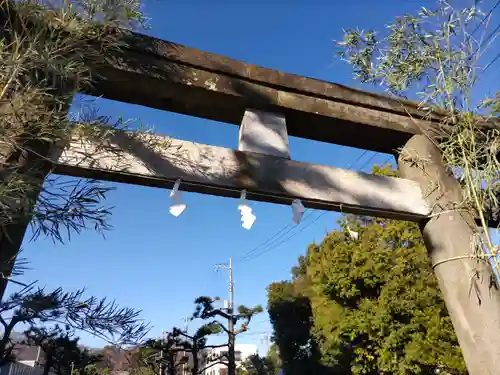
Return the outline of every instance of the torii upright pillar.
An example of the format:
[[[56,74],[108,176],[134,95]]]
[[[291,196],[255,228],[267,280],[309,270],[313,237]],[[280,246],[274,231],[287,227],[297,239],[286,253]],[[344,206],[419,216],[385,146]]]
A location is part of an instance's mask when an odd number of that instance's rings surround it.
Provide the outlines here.
[[[401,177],[411,179],[419,183],[428,205],[434,208],[433,217],[421,224],[421,229],[431,262],[463,353],[470,375],[492,375],[499,374],[500,368],[500,294],[496,280],[487,260],[470,257],[474,252],[472,246],[476,225],[472,214],[462,211],[458,212],[453,210],[453,204],[461,201],[461,189],[455,178],[446,171],[439,151],[425,135],[414,135],[405,146],[405,150],[399,158],[399,168]]]

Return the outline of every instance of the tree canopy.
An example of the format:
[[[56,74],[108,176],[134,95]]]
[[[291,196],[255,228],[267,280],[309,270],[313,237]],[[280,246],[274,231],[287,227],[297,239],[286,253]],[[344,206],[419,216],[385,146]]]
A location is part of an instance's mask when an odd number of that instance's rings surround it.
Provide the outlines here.
[[[34,340],[53,343],[56,338],[62,336],[57,324],[62,325],[68,333],[64,336],[67,340],[78,331],[85,331],[110,342],[117,342],[121,344],[133,344],[139,342],[150,328],[139,317],[139,311],[129,308],[121,308],[113,301],[109,301],[105,298],[85,297],[83,289],[72,292],[64,292],[60,287],[49,292],[31,285],[18,292],[14,293],[0,303],[0,324],[4,330],[0,336],[0,364],[4,363],[10,359],[10,355],[15,344],[11,337],[13,330],[19,325],[23,324],[27,326],[26,333]],[[54,330],[48,327],[56,323]]]
[[[43,375],[47,375],[51,371],[58,375],[62,375],[71,374],[71,370],[80,375],[95,374],[94,365],[102,360],[100,355],[91,353],[88,349],[83,348],[79,346],[79,338],[74,335],[69,326],[63,329],[58,325],[52,328],[38,327],[32,327],[25,332],[27,338],[26,343],[30,345],[39,346],[44,353],[44,368]]]
[[[277,373],[278,369],[275,362],[273,362],[272,357],[261,357],[257,354],[253,354],[244,360],[240,366],[237,370],[237,375],[274,375]]]
[[[50,175],[53,167],[48,160],[55,145],[65,144],[77,131],[100,125],[99,129],[111,129],[125,125],[122,119],[111,126],[107,117],[97,115],[97,111],[73,111],[72,116],[68,116],[69,108],[77,93],[82,92],[92,84],[95,78],[94,71],[103,49],[117,51],[124,45],[123,38],[127,30],[146,27],[146,19],[141,11],[141,0],[117,0],[111,1],[89,0],[2,0],[0,4],[0,241],[2,249],[0,256],[0,295],[4,294],[7,281],[13,276],[12,269],[27,225],[31,223],[33,239],[43,236],[62,242],[87,229],[102,231],[110,229],[109,218],[112,208],[103,203],[103,199],[112,188],[97,181],[56,176]]]
[[[453,173],[462,188],[461,201],[449,202],[443,211],[463,210],[476,212],[481,222],[481,231],[472,223],[471,228],[475,233],[471,241],[475,258],[490,260],[497,273],[500,273],[500,265],[496,256],[500,249],[494,245],[488,226],[487,217],[498,218],[500,214],[500,124],[499,120],[500,95],[485,97],[478,87],[492,71],[492,66],[500,57],[500,53],[491,58],[491,51],[498,50],[499,28],[489,29],[492,12],[482,13],[479,2],[474,1],[464,8],[447,0],[439,0],[429,9],[423,7],[417,12],[402,15],[387,25],[385,31],[349,29],[345,32],[343,41],[339,42],[339,54],[352,68],[355,79],[381,88],[398,100],[402,97],[418,100],[417,105],[423,118],[433,120],[431,129],[422,131],[441,152],[443,162]],[[402,148],[399,157],[409,160],[415,165],[426,165],[426,156],[412,154],[412,150]]]
[[[220,300],[219,299],[205,296],[200,296],[195,301],[195,311],[193,314],[193,318],[197,318],[205,320],[213,319],[208,327],[212,330],[214,325],[219,326],[221,330],[226,332],[226,333],[235,335],[246,332],[253,316],[264,311],[260,305],[251,308],[240,304],[237,308],[237,314],[231,314],[223,309],[215,308],[214,303]],[[229,332],[226,326],[214,318],[221,318],[225,320],[232,319],[235,324],[242,320],[240,327],[233,332]]]
[[[292,280],[271,284],[268,289],[268,307],[274,330],[274,339],[279,348],[285,373],[289,375],[304,373],[389,375],[434,374],[436,370],[444,370],[451,374],[466,374],[465,364],[449,317],[427,257],[417,224],[383,219],[346,216],[339,223],[339,228],[329,233],[320,244],[310,244],[305,257],[299,257],[298,266],[294,267]],[[393,174],[388,167],[374,170],[375,174]],[[350,230],[358,233],[357,240],[348,234]]]

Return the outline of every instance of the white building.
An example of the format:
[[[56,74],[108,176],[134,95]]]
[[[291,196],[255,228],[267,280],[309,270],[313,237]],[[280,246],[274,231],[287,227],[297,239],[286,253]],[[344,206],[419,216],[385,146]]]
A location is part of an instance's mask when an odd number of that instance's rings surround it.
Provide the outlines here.
[[[227,346],[221,348],[216,348],[205,350],[202,352],[199,365],[200,365],[200,369],[208,368],[203,371],[202,375],[223,375],[227,374],[227,365],[216,362],[220,362],[219,358],[223,357],[225,353],[226,355],[221,361],[227,363]],[[250,356],[258,353],[258,349],[256,345],[252,344],[235,344],[235,353],[236,367],[240,366],[243,361]],[[212,367],[206,368],[211,365]]]

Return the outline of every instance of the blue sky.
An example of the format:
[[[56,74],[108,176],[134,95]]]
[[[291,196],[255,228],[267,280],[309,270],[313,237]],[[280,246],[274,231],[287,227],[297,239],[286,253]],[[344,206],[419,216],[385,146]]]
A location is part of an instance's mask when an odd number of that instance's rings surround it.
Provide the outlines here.
[[[214,270],[214,264],[227,261],[230,256],[234,258],[235,302],[248,305],[266,305],[266,286],[273,282],[289,278],[291,268],[311,241],[320,241],[324,234],[335,226],[338,214],[310,211],[301,225],[293,228],[276,241],[281,246],[265,246],[261,248],[263,254],[248,260],[240,260],[242,256],[264,242],[291,222],[290,207],[260,203],[251,203],[258,220],[250,231],[241,228],[236,200],[196,194],[184,194],[189,207],[180,217],[174,218],[168,212],[170,194],[167,190],[116,184],[116,190],[109,196],[109,204],[115,206],[112,219],[113,230],[104,238],[92,232],[76,236],[66,245],[54,244],[50,241],[24,242],[24,254],[31,262],[31,269],[20,280],[26,281],[37,280],[48,288],[60,286],[70,291],[85,286],[89,295],[108,296],[122,305],[142,309],[144,318],[152,323],[151,335],[157,335],[164,329],[182,325],[184,316],[193,312],[193,299],[201,294],[227,298],[227,272]],[[271,68],[358,87],[352,79],[349,67],[335,58],[333,41],[342,39],[342,29],[355,27],[381,29],[396,16],[418,9],[421,5],[432,6],[431,1],[373,0],[340,1],[308,0],[233,2],[218,0],[207,2],[191,0],[181,1],[151,0],[146,3],[145,10],[152,17],[150,35]],[[98,100],[101,114],[139,119],[155,127],[157,132],[182,139],[233,148],[237,148],[238,128],[234,126],[121,103]],[[339,146],[292,138],[290,142],[292,159],[347,168],[358,159],[353,169],[369,170],[374,162],[385,162],[389,156]],[[263,348],[263,339],[270,328],[265,313],[257,317],[249,332],[237,340],[242,343],[254,343]],[[89,345],[103,345],[99,340],[83,334],[83,341]],[[493,1],[486,1],[484,8],[488,10]]]

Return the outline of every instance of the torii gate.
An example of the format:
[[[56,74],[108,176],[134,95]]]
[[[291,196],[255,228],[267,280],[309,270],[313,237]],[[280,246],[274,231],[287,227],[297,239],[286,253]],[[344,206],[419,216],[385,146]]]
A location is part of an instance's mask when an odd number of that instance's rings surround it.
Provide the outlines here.
[[[126,133],[116,132],[103,140],[109,147],[102,148],[92,139],[74,139],[68,147],[52,152],[56,173],[150,186],[171,188],[175,180],[181,177],[183,190],[237,198],[242,189],[246,189],[248,199],[288,204],[298,197],[308,207],[419,222],[448,309],[471,375],[497,374],[500,367],[500,292],[491,286],[491,271],[486,264],[463,256],[469,254],[474,218],[471,214],[445,211],[436,215],[451,203],[460,201],[461,192],[458,183],[445,171],[439,152],[423,133],[433,134],[440,115],[425,120],[414,103],[401,101],[326,82],[259,67],[143,35],[133,34],[122,52],[103,57],[96,71],[100,77],[88,93],[116,100],[195,116],[241,126],[238,150],[200,144],[148,134],[133,137]],[[402,178],[384,177],[290,160],[288,135],[393,154],[404,145],[409,153],[429,161],[424,167],[415,165],[413,157],[399,158],[399,168]],[[480,301],[475,293],[470,294],[470,275],[473,270],[479,275],[475,280]],[[499,224],[492,216],[489,223],[493,228]]]

